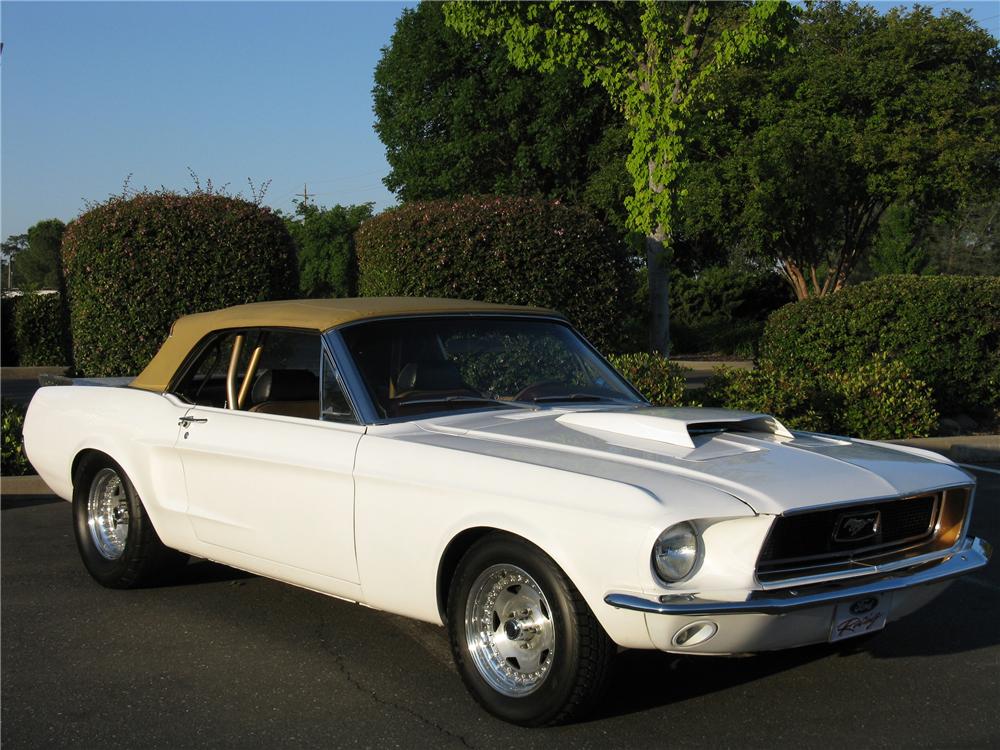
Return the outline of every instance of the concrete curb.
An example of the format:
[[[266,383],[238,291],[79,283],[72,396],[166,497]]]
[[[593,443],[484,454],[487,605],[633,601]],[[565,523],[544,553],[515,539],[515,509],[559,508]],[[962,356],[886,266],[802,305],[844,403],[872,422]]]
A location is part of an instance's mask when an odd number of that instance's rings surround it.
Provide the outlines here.
[[[0,477],[0,493],[4,496],[48,496],[53,494],[52,490],[42,481],[38,475],[26,475],[22,476],[4,476]]]
[[[991,464],[1000,463],[1000,435],[975,435],[971,436],[941,437],[894,440],[888,442],[920,448],[940,453],[959,463],[982,464]]]

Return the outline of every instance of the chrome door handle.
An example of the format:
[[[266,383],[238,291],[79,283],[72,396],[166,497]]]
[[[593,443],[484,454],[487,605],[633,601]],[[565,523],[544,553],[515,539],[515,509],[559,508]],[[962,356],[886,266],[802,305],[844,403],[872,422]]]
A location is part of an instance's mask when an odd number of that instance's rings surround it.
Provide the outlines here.
[[[185,428],[189,427],[191,423],[205,423],[208,421],[207,418],[198,418],[187,416],[183,416],[178,420],[178,425]]]

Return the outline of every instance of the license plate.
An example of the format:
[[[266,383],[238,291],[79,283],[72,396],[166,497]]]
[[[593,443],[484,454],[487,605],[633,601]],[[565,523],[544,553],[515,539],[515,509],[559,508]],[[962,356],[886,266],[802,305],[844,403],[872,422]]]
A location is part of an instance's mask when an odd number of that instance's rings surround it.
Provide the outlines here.
[[[891,604],[891,593],[876,594],[838,603],[835,607],[829,640],[834,642],[849,638],[879,631],[885,627]]]

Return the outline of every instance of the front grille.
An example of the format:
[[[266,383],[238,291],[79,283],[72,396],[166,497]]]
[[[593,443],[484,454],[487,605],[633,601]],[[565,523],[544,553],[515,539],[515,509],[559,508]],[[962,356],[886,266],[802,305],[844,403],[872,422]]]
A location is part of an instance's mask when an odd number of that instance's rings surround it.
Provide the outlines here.
[[[767,581],[846,569],[870,563],[875,557],[884,562],[887,556],[933,541],[941,516],[942,494],[938,493],[834,508],[777,517],[758,559],[758,579]]]

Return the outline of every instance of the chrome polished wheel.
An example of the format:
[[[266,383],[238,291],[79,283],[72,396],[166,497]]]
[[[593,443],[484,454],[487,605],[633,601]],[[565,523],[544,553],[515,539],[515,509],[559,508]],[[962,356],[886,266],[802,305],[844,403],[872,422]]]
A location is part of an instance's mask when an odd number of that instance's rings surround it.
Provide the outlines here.
[[[87,523],[93,543],[101,556],[108,560],[118,560],[124,551],[129,531],[130,517],[127,493],[122,479],[114,469],[103,468],[92,478],[87,503]]]
[[[490,566],[480,574],[471,587],[466,604],[465,619],[466,644],[480,675],[494,689],[505,696],[518,697],[528,695],[540,687],[550,673],[556,646],[555,627],[550,606],[541,588],[529,574],[517,566],[503,564]]]

